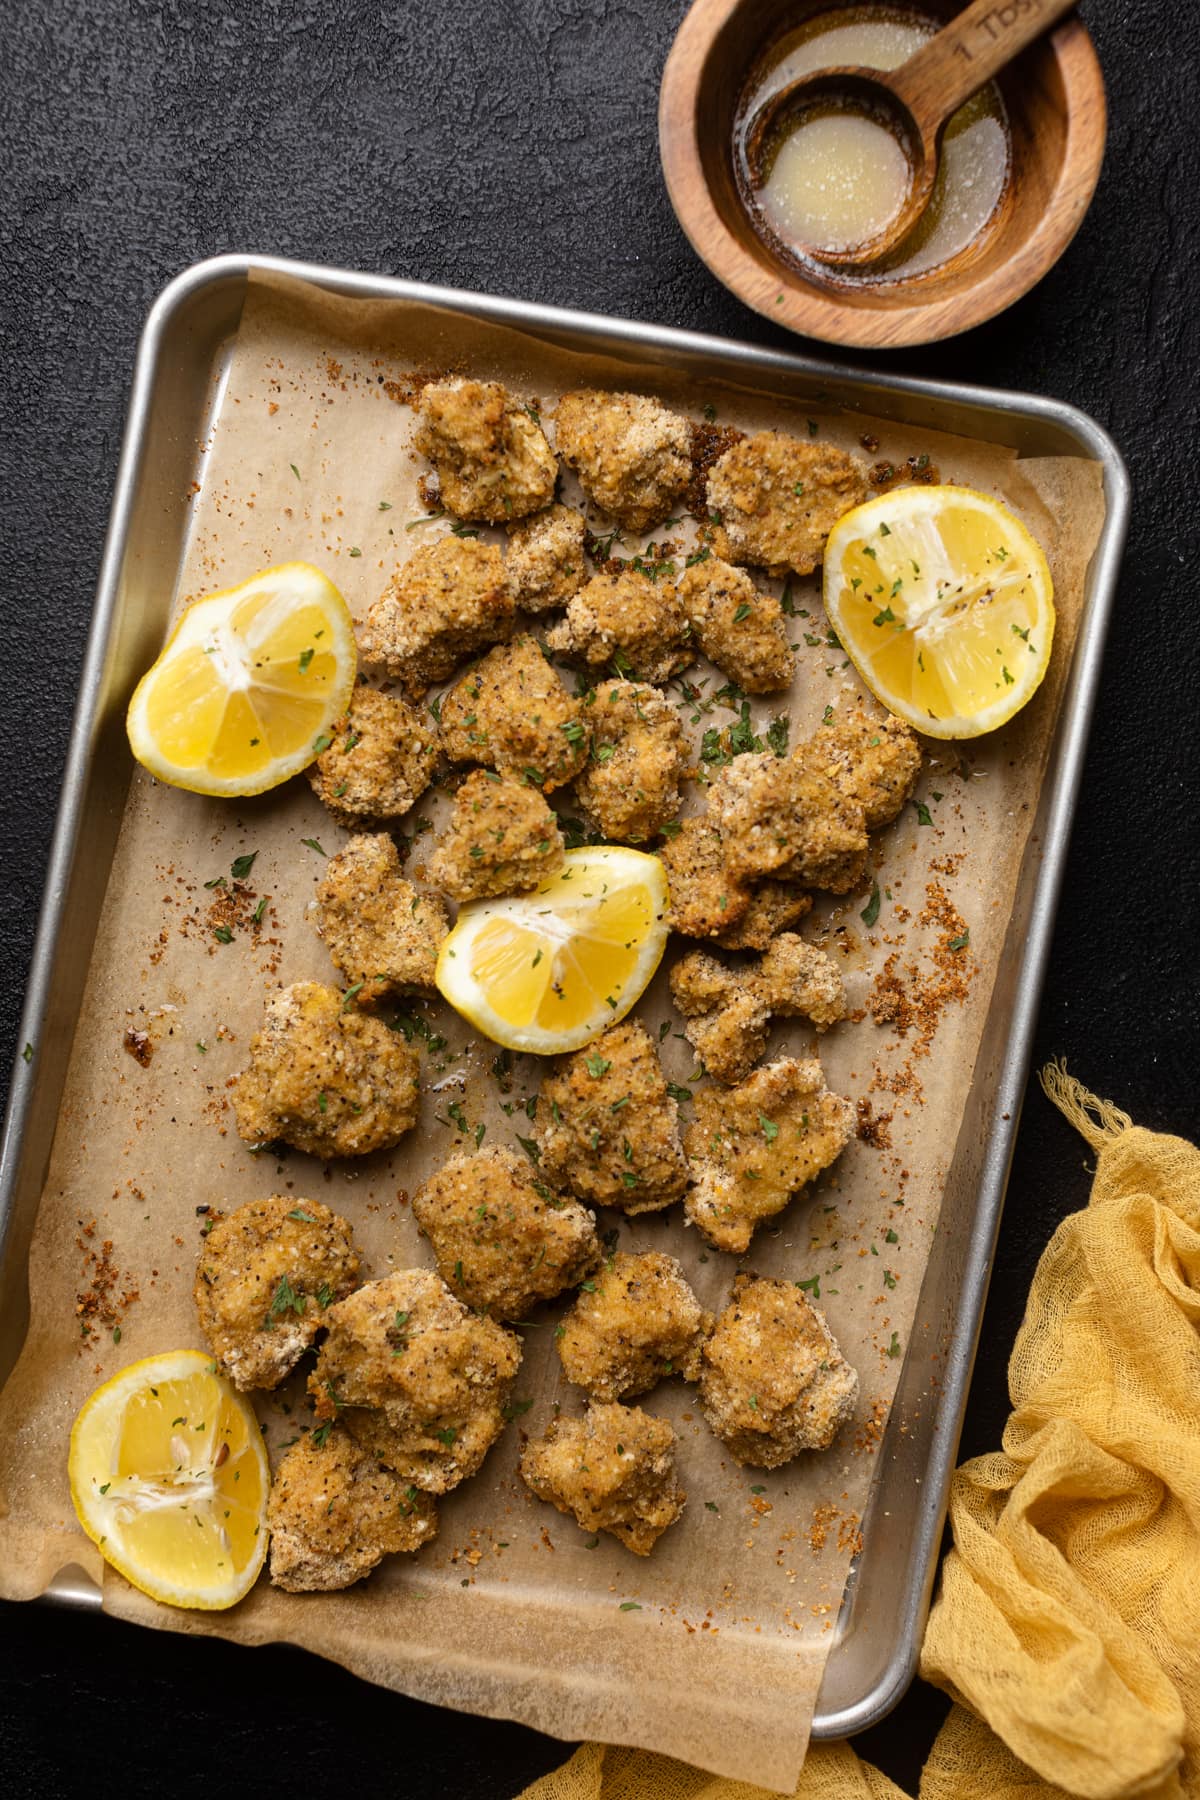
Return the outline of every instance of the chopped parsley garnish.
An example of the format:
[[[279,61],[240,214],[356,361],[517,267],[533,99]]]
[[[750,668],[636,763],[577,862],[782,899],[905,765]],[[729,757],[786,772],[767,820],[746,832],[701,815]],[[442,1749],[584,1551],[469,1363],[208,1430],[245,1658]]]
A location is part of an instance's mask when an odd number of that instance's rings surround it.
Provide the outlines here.
[[[863,921],[869,928],[874,926],[880,913],[881,897],[879,885],[876,881],[873,886],[871,895],[860,916]]]
[[[231,873],[234,880],[244,880],[249,875],[257,856],[257,852],[245,854],[236,858],[231,865]]]
[[[306,1307],[306,1297],[293,1288],[286,1273],[280,1279],[274,1291],[266,1317],[265,1322],[267,1329],[272,1328],[275,1320],[281,1317],[290,1310],[302,1317]]]

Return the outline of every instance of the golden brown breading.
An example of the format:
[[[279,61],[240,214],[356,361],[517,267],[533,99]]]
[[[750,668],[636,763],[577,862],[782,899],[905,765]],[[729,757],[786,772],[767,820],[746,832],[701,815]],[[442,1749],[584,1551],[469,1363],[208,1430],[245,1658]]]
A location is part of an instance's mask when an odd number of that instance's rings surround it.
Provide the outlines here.
[[[272,1584],[289,1592],[332,1591],[349,1587],[372,1571],[386,1554],[416,1551],[437,1534],[437,1507],[430,1498],[383,1466],[343,1428],[325,1426],[303,1436],[288,1449],[273,1477],[266,1518],[271,1535],[270,1574]]]
[[[520,1457],[520,1473],[533,1493],[574,1519],[585,1532],[607,1531],[638,1555],[648,1555],[661,1533],[680,1516],[687,1496],[678,1486],[674,1460],[675,1432],[666,1420],[653,1418],[639,1408],[591,1402],[583,1419],[561,1416],[552,1421],[541,1441],[529,1441]]]
[[[866,473],[852,456],[828,443],[806,441],[778,432],[763,432],[734,445],[717,460],[707,476],[708,509],[721,521],[713,536],[714,552],[729,561],[763,566],[771,576],[807,575],[821,562],[827,537],[840,516],[867,498]]]
[[[220,1370],[241,1390],[276,1387],[291,1370],[323,1326],[325,1308],[354,1289],[361,1261],[348,1222],[320,1202],[285,1195],[244,1204],[214,1224],[203,1241],[195,1276],[194,1295],[200,1326]]]
[[[858,709],[846,717],[836,717],[795,750],[795,759],[830,781],[851,803],[862,807],[868,832],[879,829],[897,818],[911,794],[922,764],[921,746],[909,725],[890,714],[881,721],[872,719]]]
[[[755,886],[748,908],[734,924],[716,935],[715,942],[722,948],[729,950],[765,950],[777,934],[802,920],[813,908],[812,894],[781,881],[767,880]]]
[[[705,1070],[722,1082],[733,1083],[744,1077],[765,1049],[770,1023],[770,1012],[758,986],[748,971],[735,971],[707,953],[699,950],[687,953],[670,971],[670,986],[673,999],[684,1018],[684,1032]]]
[[[687,766],[687,745],[675,710],[657,689],[623,679],[601,683],[585,713],[592,733],[591,757],[576,780],[576,796],[606,839],[623,843],[642,843],[658,834],[682,804],[679,785]]]
[[[692,951],[673,967],[670,977],[671,994],[685,1019],[684,1032],[708,1072],[727,1084],[742,1080],[764,1050],[772,1015],[809,1017],[820,1032],[845,1016],[846,998],[839,970],[824,952],[792,933],[778,936],[760,962],[733,969],[705,952]]]
[[[506,566],[519,608],[535,614],[562,607],[589,577],[584,545],[586,523],[580,512],[561,504],[556,504],[509,528]]]
[[[669,893],[668,923],[672,929],[691,937],[715,937],[739,923],[752,903],[752,888],[731,874],[721,837],[710,818],[702,815],[682,819],[679,830],[657,850],[667,874]]]
[[[470,1307],[501,1320],[524,1318],[533,1306],[579,1284],[601,1261],[593,1215],[571,1198],[554,1192],[525,1161],[503,1147],[454,1156],[419,1189],[412,1199],[413,1214],[432,1247],[440,1276]]]
[[[536,1135],[546,1178],[592,1203],[614,1207],[628,1214],[661,1209],[680,1197],[688,1181],[687,1166],[679,1136],[677,1103],[669,1094],[654,1045],[639,1021],[631,1019],[610,1028],[584,1049],[560,1061],[554,1072],[543,1077],[536,1118]]]
[[[643,532],[665,519],[691,478],[691,425],[654,399],[641,395],[584,389],[563,394],[554,415],[558,453],[576,473],[585,493],[594,504],[630,531]]]
[[[393,819],[407,812],[430,785],[439,750],[439,733],[429,713],[412,707],[402,699],[359,684],[354,690],[348,712],[336,721],[328,735],[332,741],[307,771],[313,790],[339,822],[353,828],[367,821]]]
[[[650,1390],[664,1377],[678,1374],[688,1381],[698,1378],[700,1345],[713,1320],[699,1305],[676,1258],[659,1252],[632,1254],[617,1251],[584,1289],[563,1322],[556,1346],[568,1381],[584,1388],[592,1399],[609,1402]]]
[[[754,979],[768,1009],[776,1016],[795,1016],[808,1018],[820,1033],[846,1016],[846,994],[840,971],[835,963],[824,951],[793,933],[782,933],[771,943],[754,971]]]
[[[364,660],[382,668],[414,697],[420,697],[431,683],[448,678],[463,659],[508,636],[515,617],[515,602],[499,548],[474,539],[448,535],[420,549],[396,569],[385,591],[371,606],[359,642]]]
[[[745,880],[774,875],[840,893],[849,891],[862,878],[868,840],[862,808],[848,798],[824,776],[811,771],[796,757],[781,758],[767,752],[742,754],[718,771],[709,792],[709,810],[720,835],[730,874]]]
[[[430,458],[436,472],[442,505],[460,518],[498,523],[519,519],[551,503],[559,468],[535,412],[515,399],[501,384],[456,377],[423,386],[418,403],[420,421],[413,440],[417,449]]]
[[[429,882],[459,902],[533,889],[563,864],[564,844],[556,816],[540,791],[517,779],[477,770],[468,776],[457,791],[450,819],[425,870]]]
[[[439,1276],[425,1269],[410,1269],[365,1285],[326,1313],[327,1335],[308,1383],[318,1418],[345,1423],[357,1440],[406,1480],[427,1492],[444,1493],[475,1472],[505,1424],[505,1412],[521,1357],[521,1340],[494,1321],[473,1313],[453,1295]]]
[[[361,1155],[396,1144],[416,1122],[419,1109],[419,1057],[402,1037],[354,1006],[346,1007],[339,991],[313,982],[298,982],[275,994],[267,1005],[262,1025],[250,1040],[248,1064],[237,1079],[234,1102],[238,1135],[250,1145],[281,1140],[308,1154],[324,1158]]]
[[[734,1281],[731,1298],[702,1351],[701,1398],[708,1424],[740,1463],[767,1468],[778,1468],[806,1450],[826,1450],[853,1413],[858,1397],[858,1378],[837,1345],[821,1312],[790,1282],[739,1274]]]
[[[678,583],[678,594],[702,653],[746,693],[757,694],[788,687],[796,667],[780,603],[774,596],[759,592],[748,575],[716,557],[708,555],[686,568]]]
[[[590,727],[581,702],[569,693],[533,638],[522,636],[492,650],[443,696],[440,711],[444,748],[454,761],[479,763],[524,777],[546,793],[572,779],[586,761]]]
[[[620,673],[650,682],[662,682],[690,664],[695,656],[686,615],[672,583],[625,568],[618,572],[599,572],[568,600],[565,617],[547,633],[546,643],[553,650],[594,670],[614,665]]]
[[[785,1209],[791,1197],[832,1163],[854,1136],[855,1112],[851,1102],[826,1090],[820,1062],[785,1057],[757,1069],[736,1087],[704,1086],[695,1092],[695,1119],[685,1139],[695,1181],[684,1200],[687,1216],[714,1247],[740,1254],[747,1249],[757,1224]]]
[[[347,985],[357,990],[353,998],[359,1007],[370,1008],[400,992],[434,991],[434,974],[439,947],[450,929],[445,909],[436,895],[422,894],[402,877],[399,855],[390,836],[359,833],[330,861],[316,892],[316,928]]]

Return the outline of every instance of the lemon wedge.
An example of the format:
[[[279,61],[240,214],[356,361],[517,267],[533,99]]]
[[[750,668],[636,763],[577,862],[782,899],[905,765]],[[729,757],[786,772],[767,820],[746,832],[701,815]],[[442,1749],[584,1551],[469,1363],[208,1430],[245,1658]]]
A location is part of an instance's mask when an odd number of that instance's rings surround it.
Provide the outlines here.
[[[72,1431],[68,1465],[71,1493],[80,1523],[105,1557],[129,1582],[157,1600],[173,1606],[213,1610],[229,1608],[244,1596],[255,1582],[267,1551],[266,1507],[270,1478],[262,1436],[252,1408],[215,1369],[208,1354],[187,1350],[165,1353],[129,1365],[95,1391],[80,1410]]]
[[[924,734],[937,738],[969,738],[997,728],[1027,703],[1043,679],[1050,659],[1055,621],[1052,578],[1041,546],[1017,517],[993,497],[956,486],[912,486],[878,496],[842,517],[829,535],[824,558],[824,604],[829,621],[865,683],[888,708]]]
[[[577,1048],[626,1015],[644,991],[661,960],[668,933],[666,875],[659,858],[630,848],[614,846],[566,851],[563,866],[530,893],[463,905],[455,928],[443,942],[434,977],[441,994],[482,1034],[507,1048],[547,1055]]]
[[[331,724],[345,711],[355,682],[357,659],[352,618],[339,590],[314,566],[297,561],[262,570],[239,585],[195,601],[186,609],[157,661],[137,685],[127,713],[127,730],[134,755],[152,774],[172,785],[210,795],[250,795],[278,785],[316,759]]]

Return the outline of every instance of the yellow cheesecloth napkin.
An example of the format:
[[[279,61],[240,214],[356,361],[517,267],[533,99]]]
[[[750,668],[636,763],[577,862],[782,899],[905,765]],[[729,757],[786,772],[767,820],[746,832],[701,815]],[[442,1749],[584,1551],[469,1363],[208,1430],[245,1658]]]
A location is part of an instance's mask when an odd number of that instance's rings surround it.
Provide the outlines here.
[[[1053,1064],[1042,1073],[1043,1088],[1098,1154],[1090,1204],[1061,1223],[1038,1264],[1010,1364],[1011,1414],[1000,1451],[968,1461],[954,1475],[949,1504],[954,1539],[924,1639],[920,1672],[956,1700],[923,1769],[919,1800],[1040,1800],[1061,1794],[1099,1800],[1200,1796],[1200,1150],[1183,1139],[1144,1130]],[[529,1787],[521,1800],[767,1800],[766,1791],[647,1753],[585,1743],[565,1766]],[[843,1744],[812,1746],[795,1792],[798,1800],[907,1800],[901,1789]]]

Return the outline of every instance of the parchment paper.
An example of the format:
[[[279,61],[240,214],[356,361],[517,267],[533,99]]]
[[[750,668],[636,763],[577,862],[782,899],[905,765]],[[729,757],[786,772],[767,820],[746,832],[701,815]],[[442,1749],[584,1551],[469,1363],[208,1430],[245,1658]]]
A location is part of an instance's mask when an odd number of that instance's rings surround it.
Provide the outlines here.
[[[515,1472],[521,1437],[581,1400],[561,1379],[551,1334],[560,1309],[544,1308],[527,1328],[517,1396],[530,1402],[473,1479],[444,1502],[440,1536],[415,1559],[391,1559],[367,1582],[339,1596],[286,1596],[263,1581],[232,1613],[191,1615],[156,1606],[109,1571],[75,1523],[64,1473],[71,1418],[96,1382],[136,1357],[200,1342],[190,1295],[204,1215],[276,1190],[321,1198],[351,1218],[371,1275],[433,1261],[407,1210],[407,1195],[461,1143],[449,1102],[494,1143],[514,1145],[539,1084],[537,1059],[517,1058],[508,1092],[489,1073],[495,1054],[439,1003],[425,1013],[446,1046],[425,1057],[421,1124],[395,1152],[337,1166],[251,1156],[235,1134],[228,1092],[270,991],[296,979],[338,980],[305,914],[325,859],[345,841],[301,780],[256,801],[216,803],[160,786],[136,770],[110,879],[30,1261],[33,1316],[25,1351],[0,1401],[0,1559],[6,1596],[33,1597],[70,1563],[101,1581],[107,1610],[163,1628],[305,1645],[374,1681],[443,1705],[518,1719],[549,1733],[650,1747],[775,1790],[794,1785],[938,1211],[1072,646],[1086,566],[1103,519],[1098,468],[1079,461],[1018,462],[1011,452],[853,416],[816,414],[822,433],[879,461],[927,453],[944,478],[998,493],[1046,544],[1056,580],[1059,629],[1051,672],[1035,700],[1008,729],[965,748],[932,745],[914,805],[878,841],[879,920],[869,929],[860,918],[870,889],[818,909],[802,928],[840,958],[855,1013],[819,1042],[830,1085],[863,1104],[864,1132],[825,1179],[759,1235],[740,1267],[819,1282],[819,1302],[863,1383],[859,1414],[831,1451],[770,1474],[738,1467],[706,1429],[692,1387],[668,1381],[642,1403],[676,1423],[687,1512],[644,1560],[605,1537],[594,1550],[572,1522],[527,1495]],[[359,620],[398,560],[448,527],[421,518],[410,409],[395,398],[407,370],[454,367],[506,380],[549,412],[559,391],[582,382],[635,386],[740,427],[804,430],[810,408],[565,353],[513,332],[411,304],[342,300],[290,281],[253,283],[209,439],[199,448],[191,530],[174,606],[291,557],[315,561],[340,585]],[[816,579],[793,584],[798,671],[790,706],[793,743],[858,691],[853,671],[827,639]],[[677,1253],[706,1306],[721,1307],[737,1264],[702,1244],[675,1210],[618,1225],[621,1247]],[[311,1422],[298,1380],[259,1406],[273,1458]],[[258,853],[227,945],[213,937],[222,891],[204,887],[248,851]],[[665,976],[679,942],[638,1011],[653,1032],[670,1013]],[[669,1078],[686,1084],[695,1064],[687,1044],[671,1035],[662,1049]],[[878,1025],[870,1008],[889,958],[899,1021]],[[793,1022],[770,1048],[809,1052],[818,1040]],[[735,716],[718,704],[685,726],[692,737]],[[759,730],[782,706],[770,695],[752,707]],[[126,1032],[146,1034],[149,1062],[126,1053]],[[448,801],[430,794],[416,811],[437,823]],[[423,839],[416,834],[407,871],[420,873]],[[690,540],[692,522],[656,535]],[[969,946],[946,949],[969,926]]]

